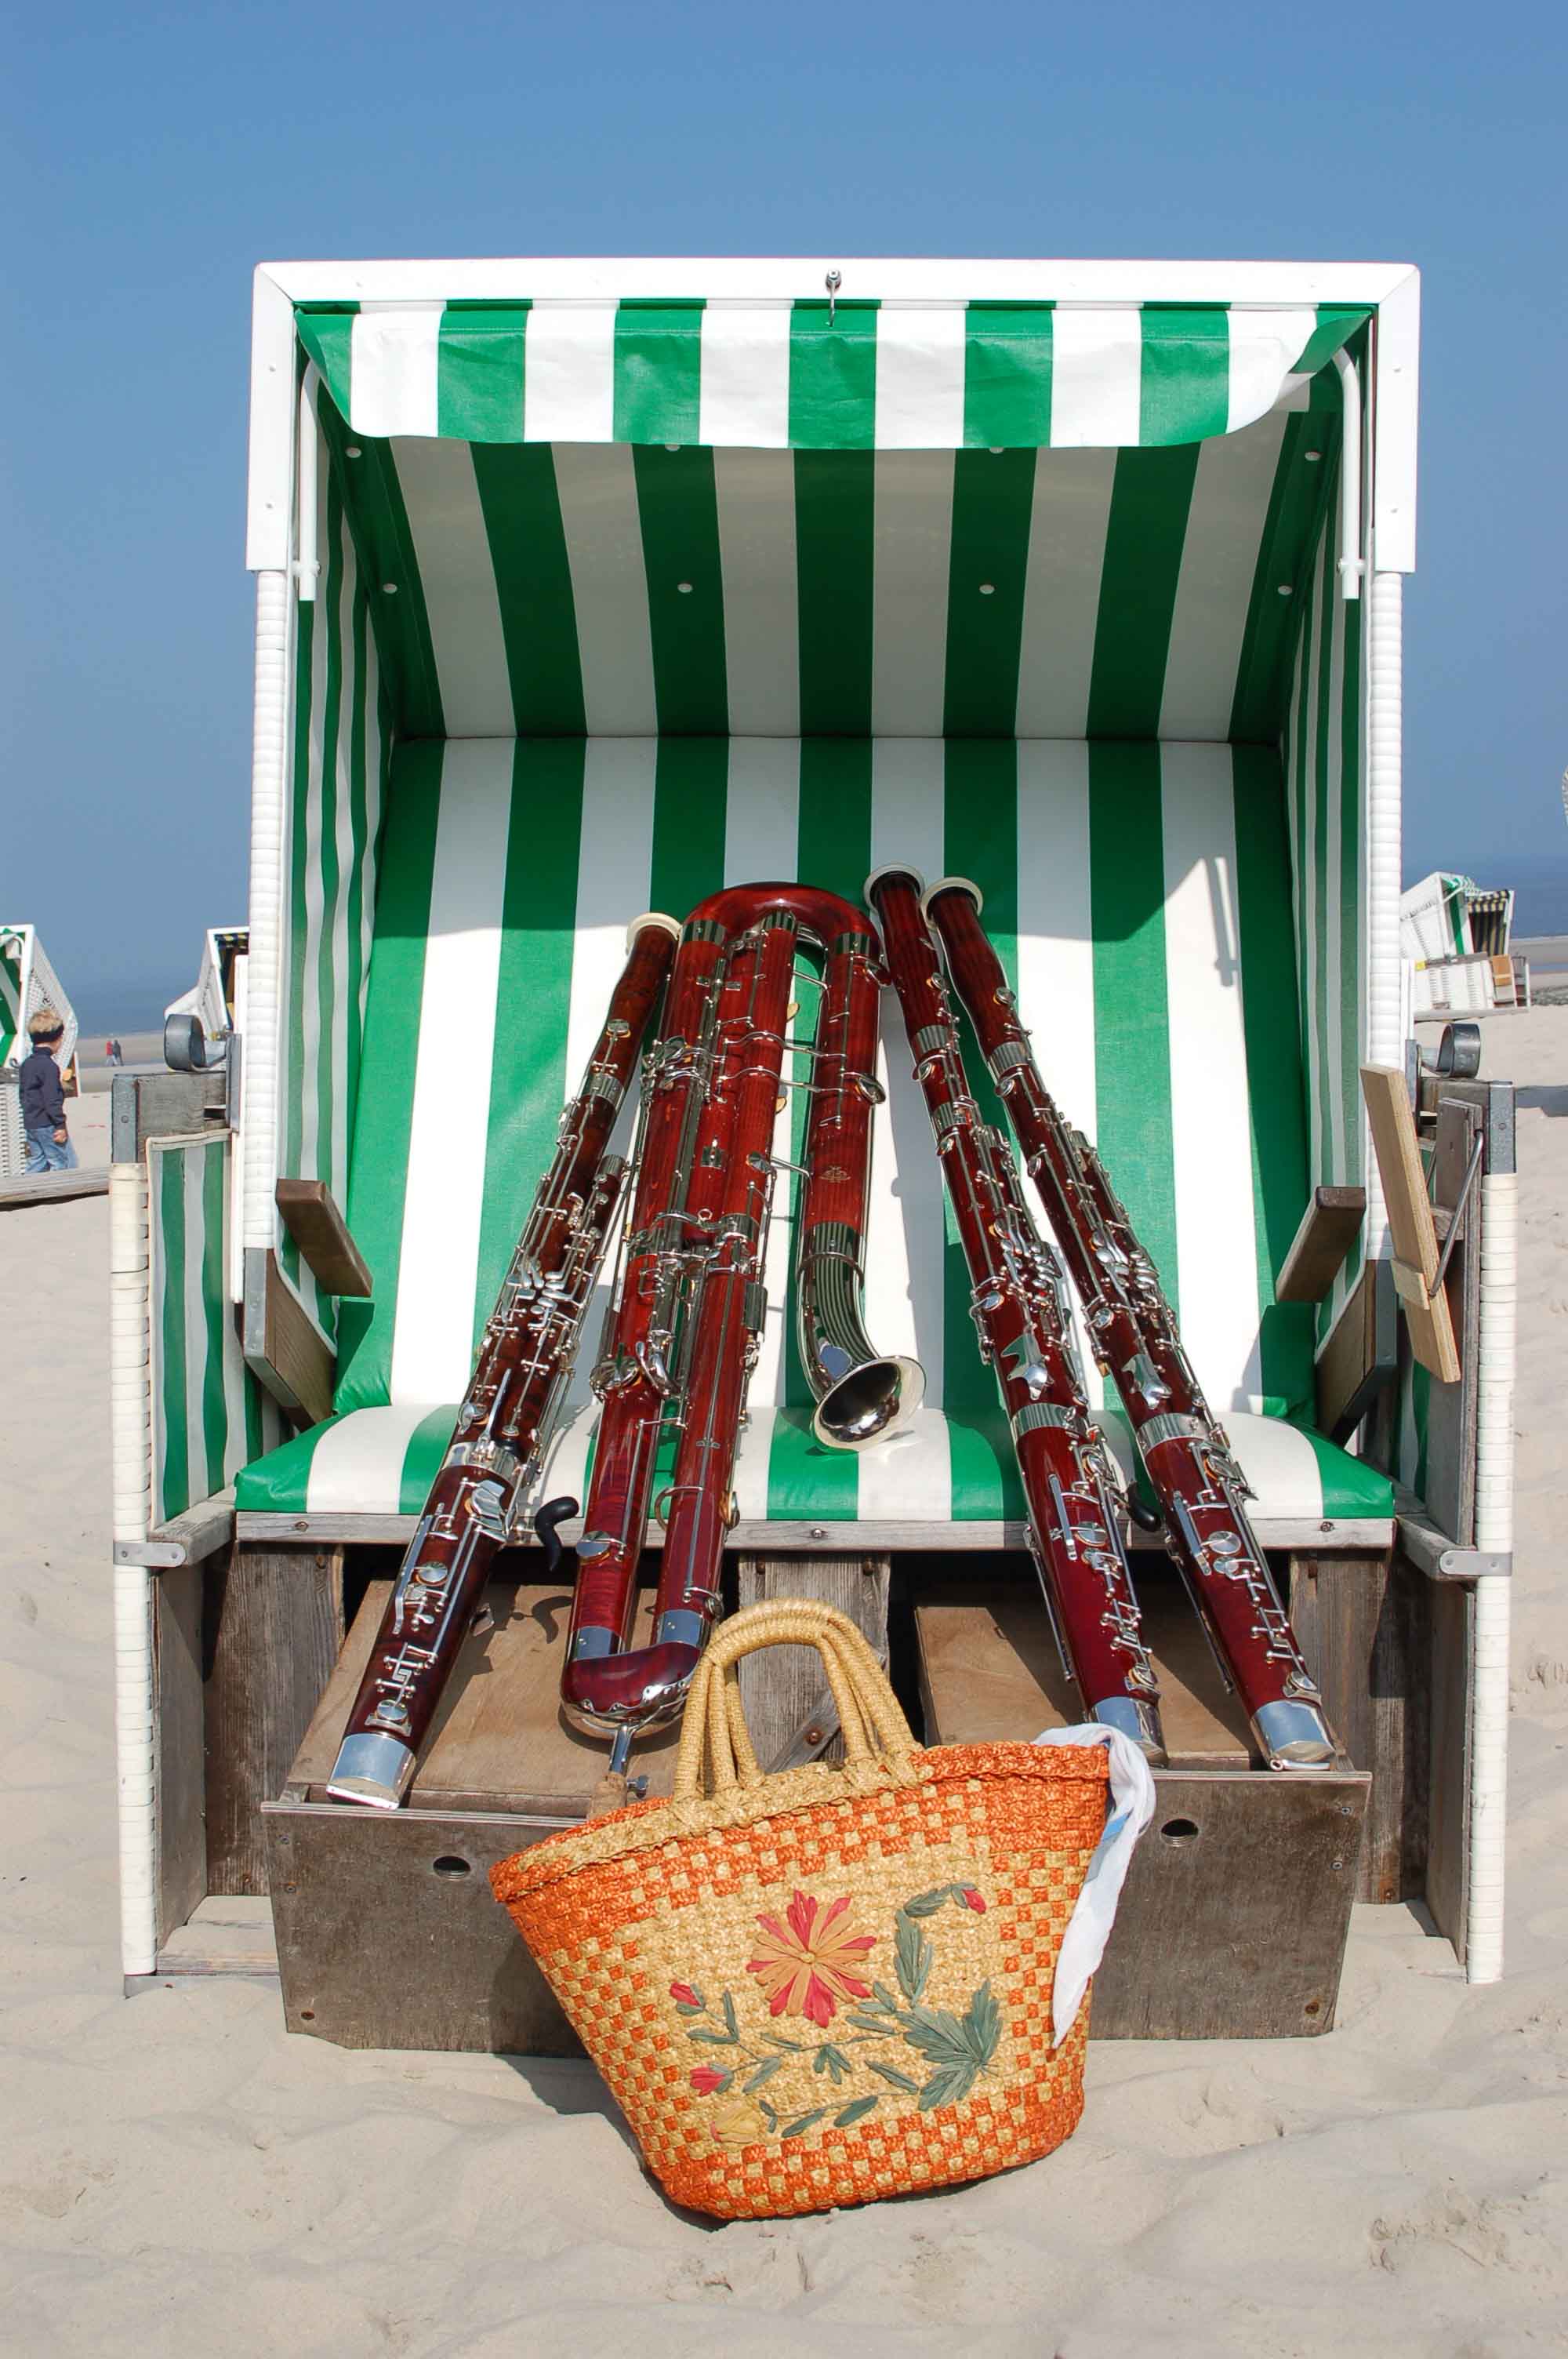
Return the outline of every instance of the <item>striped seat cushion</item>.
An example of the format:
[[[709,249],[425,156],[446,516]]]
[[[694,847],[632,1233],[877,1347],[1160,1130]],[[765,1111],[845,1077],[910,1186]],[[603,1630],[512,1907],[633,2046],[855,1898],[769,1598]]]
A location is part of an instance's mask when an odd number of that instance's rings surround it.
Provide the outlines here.
[[[755,1411],[743,1433],[735,1488],[742,1523],[820,1518],[826,1521],[994,1523],[1022,1518],[1023,1506],[1000,1407],[950,1414],[923,1410],[906,1438],[860,1454],[827,1451],[813,1441],[804,1411],[764,1408]],[[456,1406],[404,1405],[350,1411],[303,1435],[243,1471],[235,1492],[240,1511],[287,1514],[415,1514],[421,1508],[456,1420]],[[1386,1519],[1394,1512],[1388,1478],[1306,1430],[1278,1420],[1238,1412],[1224,1421],[1254,1493],[1260,1523]],[[591,1404],[579,1409],[557,1438],[541,1496],[582,1495],[596,1419]],[[1132,1461],[1125,1422],[1119,1412],[1105,1412],[1100,1420],[1125,1473]]]

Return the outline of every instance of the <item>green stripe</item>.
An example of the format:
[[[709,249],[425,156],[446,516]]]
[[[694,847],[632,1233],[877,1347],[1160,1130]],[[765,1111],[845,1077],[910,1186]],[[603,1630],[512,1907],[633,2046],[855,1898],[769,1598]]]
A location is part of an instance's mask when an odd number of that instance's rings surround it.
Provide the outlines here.
[[[1103,560],[1087,729],[1089,737],[1156,735],[1158,728],[1178,579],[1198,454],[1196,444],[1166,449],[1122,450],[1118,453]]]
[[[618,305],[613,338],[613,439],[639,445],[697,442],[699,411],[702,302],[633,300]]]
[[[872,702],[874,538],[874,459],[868,453],[797,451],[794,462],[798,624],[800,726],[803,738],[817,734],[870,735]]]
[[[442,746],[421,744],[401,747],[396,758],[378,883],[376,922],[367,1002],[364,1060],[379,1082],[358,1112],[349,1185],[348,1223],[373,1274],[374,1294],[369,1302],[345,1301],[340,1309],[337,1406],[344,1408],[384,1403],[388,1397],[424,972],[440,794]]]
[[[430,1410],[413,1430],[406,1446],[400,1476],[399,1508],[403,1514],[417,1514],[422,1510],[445,1456],[456,1423],[458,1405],[445,1405]]]
[[[1315,375],[1349,340],[1357,329],[1371,316],[1367,306],[1318,305],[1317,324],[1301,355],[1295,361],[1292,375]]]
[[[723,885],[729,752],[729,741],[717,737],[687,740],[660,738],[656,750],[650,906],[685,920],[696,904]]]
[[[1141,1241],[1156,1264],[1173,1310],[1180,1315],[1172,1125],[1160,751],[1156,745],[1101,743],[1090,746],[1090,904],[1094,972],[1097,1146]]]
[[[946,1409],[950,1466],[952,1518],[956,1523],[1022,1519],[1026,1510],[1007,1415],[994,1396],[988,1403]]]
[[[574,597],[551,445],[517,444],[507,447],[475,446],[472,457],[504,638],[515,729],[521,734],[581,735],[586,730],[580,658],[576,626]]]
[[[314,1175],[323,1177],[335,1192],[342,1188],[342,1178],[332,1168],[332,1127],[336,1081],[334,1038],[338,973],[335,926],[341,882],[338,838],[339,749],[342,721],[343,671],[342,596],[344,574],[344,522],[337,476],[330,471],[327,490],[327,540],[325,573],[319,592],[325,600],[326,679],[322,704],[321,771],[315,787],[319,807],[319,848],[321,919],[316,958],[319,1040],[315,1082],[317,1136]],[[300,1291],[331,1333],[332,1306],[309,1275]]]
[[[298,337],[321,375],[340,414],[345,420],[350,414],[351,387],[351,350],[352,324],[359,309],[357,301],[330,306],[297,305],[295,317]]]
[[[959,739],[944,748],[944,872],[966,875],[979,886],[985,897],[984,922],[1012,988],[1018,985],[1018,791],[1016,743]],[[945,1201],[943,1405],[946,1412],[990,1413],[998,1405],[997,1379],[981,1358],[970,1306],[971,1282],[951,1207]],[[966,1014],[958,1009],[958,1031],[970,1089],[985,1120],[1005,1128],[1002,1110]],[[956,1491],[971,1445],[952,1430],[954,1483]]]
[[[1140,441],[1145,447],[1194,442],[1227,431],[1229,403],[1229,335],[1227,310],[1223,306],[1189,307],[1145,304],[1141,312],[1141,355]]]
[[[225,1321],[228,1306],[223,1248],[226,1149],[215,1142],[190,1151],[202,1155],[201,1187],[203,1223],[201,1284],[206,1338],[202,1386],[202,1410],[207,1480],[202,1496],[210,1496],[225,1484],[229,1444],[227,1404],[224,1379]]]
[[[958,451],[955,460],[947,614],[944,730],[948,736],[1011,736],[1016,724],[1021,647],[1036,459],[1033,450]]]
[[[1338,979],[1328,973],[1327,878],[1327,836],[1333,645],[1336,608],[1340,603],[1332,560],[1332,544],[1325,541],[1318,644],[1318,704],[1314,719],[1314,767],[1312,788],[1314,828],[1313,849],[1314,919],[1315,958],[1314,988],[1318,1023],[1318,1068],[1309,1078],[1322,1143],[1314,1162],[1314,1176],[1332,1180],[1338,1176],[1330,1168],[1332,1132],[1330,1121],[1331,1092],[1328,1034],[1331,1015],[1337,1012]]]
[[[639,445],[633,455],[646,579],[656,714],[660,734],[704,734],[729,729],[723,587],[712,451],[693,445],[673,450]]]
[[[876,339],[878,306],[874,303],[838,303],[830,319],[827,301],[796,301],[792,310],[790,338],[789,441],[795,449],[830,451],[872,450],[875,446]]]
[[[308,934],[306,882],[308,873],[307,830],[311,788],[310,728],[314,696],[316,603],[296,604],[295,730],[291,783],[287,1005],[283,1012],[284,1089],[281,1175],[300,1177],[305,1066],[304,1004]],[[296,1284],[301,1265],[297,1247],[289,1233],[282,1231],[278,1249],[279,1264]]]
[[[350,434],[331,403],[322,400],[317,408],[333,470],[342,489],[358,560],[366,580],[384,686],[394,705],[397,732],[406,737],[442,737],[446,733],[435,656],[415,544],[396,469],[394,445],[388,440]],[[353,460],[346,457],[350,448],[361,454]]]
[[[1359,1185],[1364,1178],[1359,1080],[1362,999],[1361,897],[1361,648],[1368,601],[1364,597],[1345,609],[1341,693],[1341,825],[1340,850],[1341,943],[1338,1016],[1342,1042],[1342,1100],[1346,1146],[1346,1181]],[[1346,1292],[1357,1283],[1362,1262],[1365,1238],[1359,1233],[1346,1258],[1342,1276]]]
[[[1296,1409],[1312,1401],[1312,1311],[1308,1306],[1275,1302],[1275,1281],[1292,1244],[1308,1193],[1303,1073],[1296,1036],[1298,993],[1292,928],[1281,920],[1291,903],[1291,854],[1279,758],[1261,747],[1232,748],[1237,898],[1260,1316],[1261,1388],[1270,1409]]]
[[[562,1106],[578,1076],[565,1072],[575,933],[586,740],[519,740],[514,754],[493,1040],[483,1201],[474,1307],[474,1343],[494,1302],[538,1184],[550,1161]]]
[[[347,941],[347,1044],[345,1080],[348,1118],[346,1139],[351,1155],[362,1048],[364,970],[363,929],[364,897],[368,874],[373,897],[373,874],[369,803],[369,603],[357,567],[353,567],[352,634],[352,701],[350,743],[350,777],[351,869],[348,883],[346,923]],[[334,1187],[346,1190],[346,1171],[335,1175]]]
[[[519,443],[523,435],[525,374],[525,340],[529,303],[448,302],[438,330],[438,419],[439,435],[486,444]]]
[[[164,1419],[164,1447],[159,1520],[184,1513],[191,1503],[184,1291],[188,1279],[182,1154],[167,1148],[159,1154],[158,1217],[162,1285],[161,1321],[162,1365],[160,1382]]]
[[[1228,734],[1233,742],[1273,743],[1290,702],[1292,654],[1299,624],[1299,601],[1311,572],[1311,556],[1316,546],[1338,433],[1337,420],[1322,414],[1292,414],[1287,419],[1259,550],[1238,665]]]
[[[1314,1008],[1314,952],[1306,891],[1308,824],[1312,779],[1311,653],[1315,597],[1315,577],[1308,579],[1300,615],[1294,723],[1295,736],[1292,781],[1292,877],[1299,974],[1299,1029],[1304,1083],[1312,1079],[1312,1019]],[[1317,1169],[1315,1135],[1321,1109],[1307,1096],[1309,1173]]]
[[[969,305],[965,320],[965,444],[969,447],[1015,447],[1027,450],[1050,444],[1053,358],[1053,307],[1023,303]]]
[[[1332,1518],[1382,1518],[1391,1516],[1395,1508],[1394,1486],[1387,1474],[1368,1460],[1355,1458],[1317,1433],[1308,1422],[1292,1419],[1292,1423],[1309,1443],[1317,1464],[1324,1516]],[[1424,1403],[1420,1419],[1422,1440],[1422,1471],[1424,1475]]]
[[[341,1415],[335,1414],[316,1426],[286,1440],[261,1457],[263,1442],[262,1418],[256,1419],[257,1437],[252,1462],[236,1476],[235,1506],[242,1512],[304,1512],[308,1506],[310,1468],[317,1451],[326,1435],[343,1421]]]

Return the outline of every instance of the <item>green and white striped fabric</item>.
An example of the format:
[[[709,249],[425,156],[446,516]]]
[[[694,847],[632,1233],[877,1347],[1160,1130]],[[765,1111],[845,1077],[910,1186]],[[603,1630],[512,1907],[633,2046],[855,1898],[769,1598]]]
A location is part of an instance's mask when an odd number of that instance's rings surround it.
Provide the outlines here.
[[[648,906],[683,910],[727,881],[800,874],[855,897],[870,867],[895,857],[977,878],[1049,1082],[1070,1115],[1098,1138],[1177,1306],[1189,1350],[1217,1407],[1281,1412],[1311,1397],[1312,1312],[1272,1301],[1272,1280],[1305,1202],[1306,1167],[1285,804],[1280,766],[1256,750],[1196,745],[666,739],[465,740],[398,751],[384,846],[349,1198],[349,1223],[376,1277],[373,1301],[341,1306],[339,1410],[379,1411],[399,1469],[416,1434],[438,1453],[489,1309],[622,955],[626,914]],[[914,1353],[927,1370],[929,1409],[916,1447],[855,1458],[816,1449],[794,1347],[775,1313],[756,1375],[743,1472],[754,1515],[989,1520],[1016,1511],[995,1386],[976,1354],[968,1285],[892,1001],[871,1233],[868,1323],[881,1348]],[[246,1476],[241,1504],[264,1506],[290,1486],[336,1497],[369,1441],[338,1426],[290,1445],[287,1466]],[[787,1299],[792,1203],[781,1195],[769,1256],[774,1301]],[[584,1353],[572,1399],[579,1472],[589,1429]]]
[[[1087,305],[752,300],[626,299],[302,306],[296,314],[300,339],[357,435],[441,437],[482,443],[606,443],[831,451],[1170,446],[1234,431],[1263,416],[1299,380],[1323,367],[1367,313],[1339,306]]]
[[[21,1006],[26,945],[26,929],[0,926],[0,1067],[19,1055],[18,1038],[22,1027]]]
[[[395,728],[402,738],[666,734],[1136,737],[1278,744],[1339,424],[1339,385],[1332,369],[1303,391],[1314,403],[1204,440],[1141,447],[787,450],[353,439],[322,408],[341,463]]]
[[[225,1248],[229,1140],[224,1138],[150,1142],[147,1149],[150,1234],[149,1310],[153,1399],[153,1522],[161,1523],[222,1489],[247,1462],[277,1446],[287,1431],[281,1413],[245,1368],[228,1294]]]
[[[299,604],[288,868],[292,889],[284,914],[280,1170],[287,1176],[323,1179],[340,1204],[346,1202],[351,1124],[359,1086],[370,945],[374,919],[377,848],[391,749],[369,595],[360,571],[326,432],[322,435],[316,537],[320,568],[315,600]],[[286,1274],[327,1335],[335,1332],[336,1302],[321,1293],[292,1239],[278,1223],[278,1252]],[[336,414],[322,396],[319,409],[335,427]]]
[[[1326,514],[1314,568],[1301,597],[1290,706],[1283,737],[1311,1184],[1361,1185],[1366,1173],[1366,1132],[1359,1082],[1365,1029],[1367,946],[1363,893],[1366,824],[1363,803],[1363,638],[1369,609],[1366,599],[1347,602],[1338,593],[1339,511],[1332,483],[1325,480]],[[1359,1277],[1364,1248],[1357,1238],[1317,1314],[1319,1332],[1326,1335]]]

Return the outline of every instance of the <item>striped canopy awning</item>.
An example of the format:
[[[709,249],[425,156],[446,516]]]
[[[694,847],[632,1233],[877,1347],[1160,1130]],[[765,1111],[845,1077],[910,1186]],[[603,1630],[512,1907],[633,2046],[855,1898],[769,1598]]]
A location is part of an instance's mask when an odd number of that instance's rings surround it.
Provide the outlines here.
[[[1368,314],[1364,307],[827,301],[643,299],[304,305],[297,310],[299,336],[356,434],[451,438],[482,443],[607,443],[826,451],[1170,447],[1238,430],[1256,421],[1325,365]]]

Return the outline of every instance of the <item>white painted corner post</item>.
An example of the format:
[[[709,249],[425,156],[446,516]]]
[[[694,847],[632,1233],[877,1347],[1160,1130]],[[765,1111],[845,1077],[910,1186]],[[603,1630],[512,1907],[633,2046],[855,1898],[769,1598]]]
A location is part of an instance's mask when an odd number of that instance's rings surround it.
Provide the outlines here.
[[[117,1545],[113,1575],[116,1771],[122,1968],[127,1977],[153,1973],[157,1952],[157,1829],[155,1821],[156,1755],[151,1579],[145,1565],[120,1562]],[[111,1165],[110,1177],[110,1355],[113,1542],[145,1541],[151,1514],[152,1420],[149,1310],[150,1255],[146,1167],[139,1160]]]

